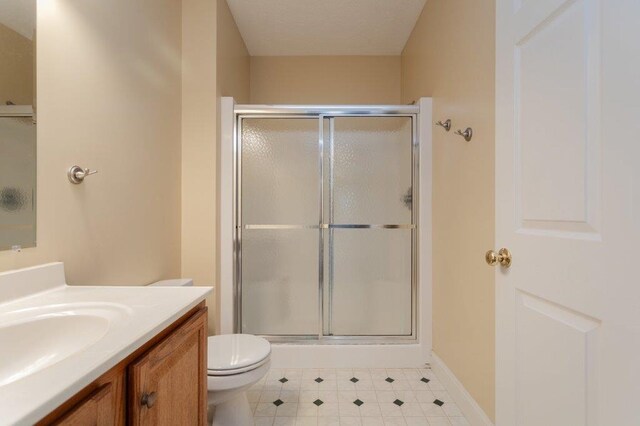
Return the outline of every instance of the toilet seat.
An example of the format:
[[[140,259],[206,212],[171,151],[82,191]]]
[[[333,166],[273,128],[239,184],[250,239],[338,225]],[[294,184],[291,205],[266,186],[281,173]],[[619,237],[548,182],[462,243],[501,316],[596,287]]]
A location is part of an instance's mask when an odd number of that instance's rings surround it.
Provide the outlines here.
[[[229,376],[243,373],[257,369],[269,361],[271,350],[270,344],[266,339],[252,335],[242,334],[228,334],[224,335],[212,336],[208,338],[208,376]]]

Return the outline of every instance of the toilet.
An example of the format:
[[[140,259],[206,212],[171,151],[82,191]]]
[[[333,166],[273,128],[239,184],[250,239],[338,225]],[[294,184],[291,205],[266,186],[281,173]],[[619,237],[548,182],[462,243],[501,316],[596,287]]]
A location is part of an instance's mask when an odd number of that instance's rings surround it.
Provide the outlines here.
[[[228,334],[208,337],[208,361],[207,372],[209,424],[216,426],[228,426],[249,425],[253,424],[253,417],[247,397],[246,392],[250,387],[264,377],[270,366],[271,345],[266,339],[252,335],[244,334]],[[156,282],[152,286],[190,286],[194,283],[189,279],[176,279]]]

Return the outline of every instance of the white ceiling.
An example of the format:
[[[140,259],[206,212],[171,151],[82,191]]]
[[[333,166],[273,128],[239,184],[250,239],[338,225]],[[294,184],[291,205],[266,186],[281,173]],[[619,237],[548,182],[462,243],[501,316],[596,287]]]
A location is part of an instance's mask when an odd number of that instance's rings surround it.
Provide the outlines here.
[[[251,56],[276,56],[333,55],[399,55],[403,48],[422,10],[426,0],[227,0],[232,13]]]
[[[36,0],[0,0],[0,23],[12,29],[28,39],[32,39],[36,23]]]

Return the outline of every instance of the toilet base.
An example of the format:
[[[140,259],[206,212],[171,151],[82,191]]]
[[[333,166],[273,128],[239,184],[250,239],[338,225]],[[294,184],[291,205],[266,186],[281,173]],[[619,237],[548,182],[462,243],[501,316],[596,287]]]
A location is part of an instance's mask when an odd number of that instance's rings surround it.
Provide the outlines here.
[[[253,425],[253,417],[247,397],[246,392],[239,392],[236,396],[216,405],[213,414],[209,416],[212,426],[228,426]],[[212,410],[214,407],[210,407]]]

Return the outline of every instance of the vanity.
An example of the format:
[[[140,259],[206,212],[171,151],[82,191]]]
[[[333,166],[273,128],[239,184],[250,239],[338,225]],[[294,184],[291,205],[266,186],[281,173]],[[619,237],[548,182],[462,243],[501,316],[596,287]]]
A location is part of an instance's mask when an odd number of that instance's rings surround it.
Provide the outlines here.
[[[63,263],[53,263],[0,274],[0,424],[74,425],[165,424],[206,425],[207,385],[207,310],[204,299],[213,290],[208,287],[91,287],[66,285]]]

